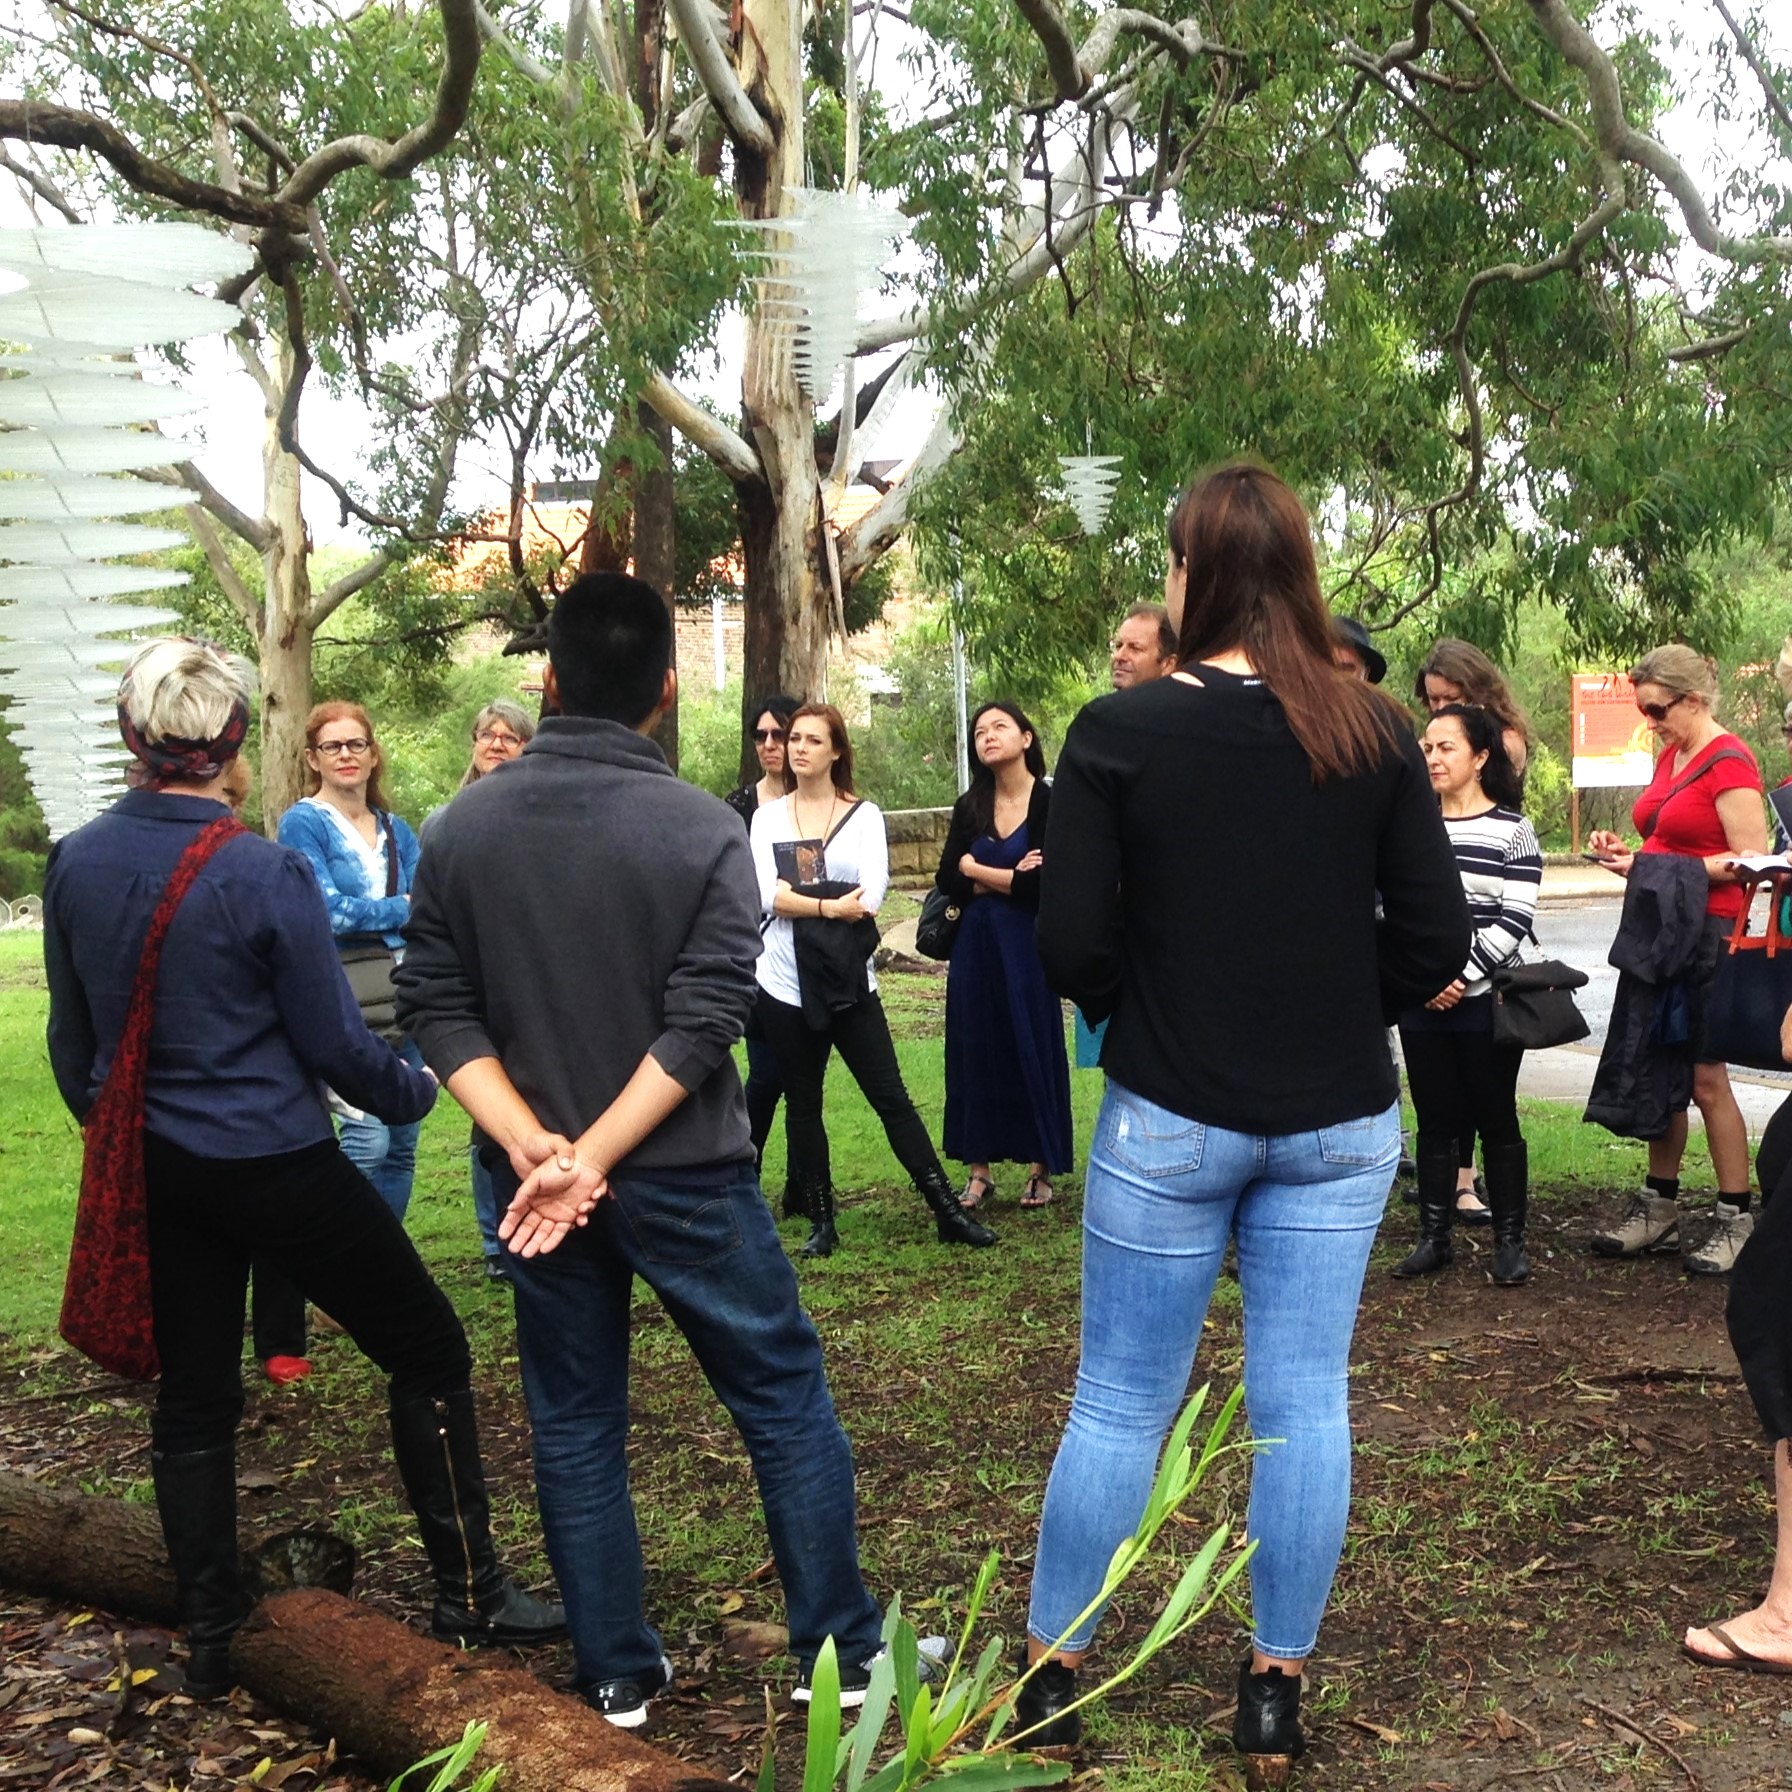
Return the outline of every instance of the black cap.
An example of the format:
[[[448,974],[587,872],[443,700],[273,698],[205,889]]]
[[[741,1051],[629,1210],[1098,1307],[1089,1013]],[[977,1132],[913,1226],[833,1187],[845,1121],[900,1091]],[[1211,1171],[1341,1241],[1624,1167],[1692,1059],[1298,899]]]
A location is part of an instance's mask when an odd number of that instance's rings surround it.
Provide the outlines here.
[[[1335,640],[1361,657],[1368,672],[1368,682],[1379,685],[1385,677],[1388,668],[1386,659],[1373,645],[1367,628],[1354,617],[1333,617],[1333,632]]]

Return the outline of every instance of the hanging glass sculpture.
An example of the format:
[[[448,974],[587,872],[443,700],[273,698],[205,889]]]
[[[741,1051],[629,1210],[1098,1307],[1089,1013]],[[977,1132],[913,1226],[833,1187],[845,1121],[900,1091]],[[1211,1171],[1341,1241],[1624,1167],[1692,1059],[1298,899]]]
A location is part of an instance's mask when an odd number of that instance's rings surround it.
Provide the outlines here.
[[[22,278],[24,286],[0,294],[0,343],[25,344],[29,351],[0,353],[0,574],[0,720],[12,734],[53,839],[88,821],[121,793],[127,755],[118,742],[114,712],[118,668],[136,649],[125,633],[176,622],[174,611],[109,599],[185,584],[185,573],[107,558],[157,552],[185,540],[179,532],[110,520],[168,508],[178,501],[165,485],[118,475],[186,460],[191,446],[139,426],[199,409],[203,399],[151,381],[118,352],[183,340],[237,324],[236,307],[184,289],[246,271],[253,259],[247,247],[194,224],[166,223],[0,231],[0,273]]]
[[[797,188],[788,190],[792,211],[776,218],[727,221],[727,227],[773,233],[785,237],[785,246],[738,250],[742,259],[766,264],[758,276],[757,310],[762,322],[789,338],[794,368],[804,392],[817,404],[826,403],[856,342],[862,306],[878,290],[885,265],[910,227],[902,214],[860,191],[849,193]]]
[[[1075,511],[1085,535],[1098,536],[1105,527],[1120,477],[1119,467],[1123,457],[1119,455],[1059,455],[1058,461],[1063,473],[1063,496]]]

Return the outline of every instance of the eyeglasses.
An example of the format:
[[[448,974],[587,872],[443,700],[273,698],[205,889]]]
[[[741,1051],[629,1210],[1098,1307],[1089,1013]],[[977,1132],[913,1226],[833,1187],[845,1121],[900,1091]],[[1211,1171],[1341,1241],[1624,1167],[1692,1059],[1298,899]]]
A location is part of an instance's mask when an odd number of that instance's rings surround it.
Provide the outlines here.
[[[362,736],[347,739],[315,742],[312,750],[325,755],[336,756],[346,754],[358,756],[369,749],[371,742]]]
[[[520,738],[506,731],[487,728],[478,732],[473,736],[476,743],[482,745],[492,745],[520,749],[524,743]]]
[[[761,744],[782,743],[786,738],[786,731],[775,729],[754,729],[753,738],[756,743]]]
[[[1685,694],[1675,697],[1666,704],[1650,703],[1641,703],[1637,706],[1641,714],[1649,720],[1658,724],[1662,722],[1673,709],[1686,700]]]

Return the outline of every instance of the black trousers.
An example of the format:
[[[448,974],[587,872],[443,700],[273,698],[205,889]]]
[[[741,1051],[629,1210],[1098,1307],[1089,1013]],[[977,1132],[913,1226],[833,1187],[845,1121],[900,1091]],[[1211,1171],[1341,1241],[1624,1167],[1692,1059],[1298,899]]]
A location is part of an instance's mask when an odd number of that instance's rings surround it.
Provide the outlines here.
[[[836,1049],[881,1122],[894,1155],[911,1178],[918,1181],[930,1173],[945,1175],[933,1143],[904,1085],[880,998],[870,993],[852,1008],[834,1014],[827,1030],[811,1030],[799,1008],[777,1001],[760,989],[758,1011],[762,1031],[776,1053],[785,1083],[788,1174],[800,1187],[832,1185],[829,1147],[823,1116],[825,1074],[830,1054]]]
[[[1523,1054],[1522,1049],[1496,1044],[1490,1032],[1437,1032],[1401,1027],[1401,1041],[1420,1144],[1440,1145],[1478,1135],[1484,1146],[1499,1147],[1523,1142],[1517,1111],[1517,1082]]]
[[[1757,1209],[1753,1232],[1737,1258],[1731,1274],[1726,1313],[1727,1328],[1750,1396],[1770,1440],[1792,1437],[1792,1097],[1771,1118],[1759,1146],[1756,1163],[1763,1204]]]
[[[403,1226],[334,1140],[276,1156],[228,1160],[200,1158],[152,1134],[145,1138],[147,1209],[154,1330],[162,1370],[152,1422],[154,1448],[167,1454],[203,1450],[230,1444],[244,1405],[241,1370],[244,1305],[252,1258],[276,1265],[303,1295],[336,1318],[359,1347],[389,1376],[392,1403],[461,1391],[470,1385],[471,1358],[458,1317],[425,1268]]]

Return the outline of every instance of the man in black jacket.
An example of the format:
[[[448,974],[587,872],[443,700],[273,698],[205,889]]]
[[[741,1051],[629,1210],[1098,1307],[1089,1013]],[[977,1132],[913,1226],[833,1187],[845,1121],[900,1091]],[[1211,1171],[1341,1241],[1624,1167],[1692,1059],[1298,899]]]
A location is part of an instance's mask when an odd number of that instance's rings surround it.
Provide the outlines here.
[[[521,1365],[546,1542],[567,1607],[580,1690],[613,1723],[633,1728],[672,1681],[672,1667],[643,1612],[641,1555],[625,1464],[631,1278],[639,1274],[667,1307],[747,1441],[785,1594],[802,1701],[821,1642],[833,1635],[849,1699],[880,1644],[880,1616],[858,1573],[851,1449],[832,1408],[818,1340],[758,1188],[743,1096],[730,1053],[754,1000],[759,941],[757,884],[739,820],[717,799],[675,779],[648,733],[675,697],[670,616],[653,588],[621,574],[579,578],[551,614],[546,695],[557,708],[519,758],[461,793],[436,822],[419,873],[398,985],[400,1021],[480,1130],[511,1249]]]

